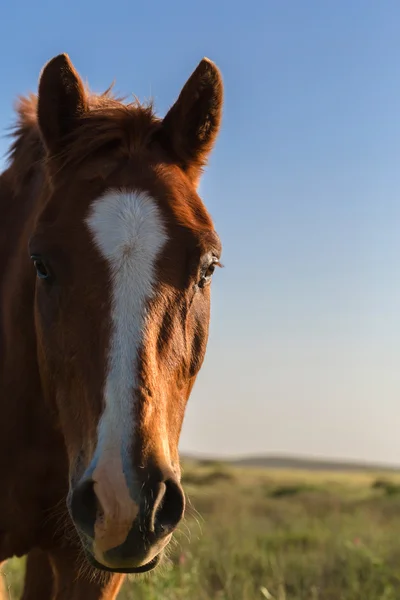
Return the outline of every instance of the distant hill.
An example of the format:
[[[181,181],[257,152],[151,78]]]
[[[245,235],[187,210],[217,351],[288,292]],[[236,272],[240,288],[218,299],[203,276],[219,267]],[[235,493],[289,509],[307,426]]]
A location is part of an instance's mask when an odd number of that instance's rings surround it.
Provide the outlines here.
[[[279,469],[327,471],[365,471],[380,472],[378,471],[396,472],[400,471],[400,464],[399,467],[382,464],[376,464],[359,461],[334,460],[300,457],[282,456],[278,455],[252,456],[240,458],[224,459],[190,455],[183,455],[181,459],[185,460],[199,462],[205,464],[209,462],[221,462],[235,466],[274,469]]]

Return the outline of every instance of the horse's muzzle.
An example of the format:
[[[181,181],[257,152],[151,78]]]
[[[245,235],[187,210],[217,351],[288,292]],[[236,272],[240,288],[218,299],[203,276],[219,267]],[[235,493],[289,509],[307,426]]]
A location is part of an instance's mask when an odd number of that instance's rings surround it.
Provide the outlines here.
[[[139,495],[139,502],[120,502],[115,490],[111,486],[107,491],[107,496],[99,493],[95,482],[91,479],[84,479],[71,491],[68,504],[71,516],[77,529],[89,560],[97,568],[115,572],[144,572],[152,569],[158,564],[161,552],[168,543],[173,533],[183,516],[185,504],[183,491],[177,479],[170,472],[168,477],[161,480],[149,480],[143,485]]]

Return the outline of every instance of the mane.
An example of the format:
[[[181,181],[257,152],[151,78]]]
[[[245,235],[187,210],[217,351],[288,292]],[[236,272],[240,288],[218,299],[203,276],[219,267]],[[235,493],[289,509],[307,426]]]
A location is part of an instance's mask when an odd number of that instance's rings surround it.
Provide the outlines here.
[[[112,86],[101,94],[86,93],[89,109],[85,116],[79,120],[79,125],[72,134],[64,139],[64,150],[51,159],[56,160],[59,170],[69,165],[76,166],[90,156],[112,151],[128,156],[144,146],[160,121],[154,114],[152,101],[146,105],[142,104],[135,98],[133,102],[125,103],[123,98],[119,98],[112,94]],[[25,178],[40,164],[46,159],[46,152],[42,139],[37,118],[38,96],[32,93],[18,98],[15,108],[17,119],[10,135],[13,141],[7,154],[10,167],[18,173],[18,178]]]

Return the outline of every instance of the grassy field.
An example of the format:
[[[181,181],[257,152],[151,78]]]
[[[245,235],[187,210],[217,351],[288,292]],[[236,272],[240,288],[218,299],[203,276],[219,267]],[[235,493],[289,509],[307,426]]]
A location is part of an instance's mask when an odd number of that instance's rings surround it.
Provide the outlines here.
[[[185,465],[184,482],[191,506],[166,562],[154,575],[128,579],[120,595],[121,600],[362,600],[400,600],[400,476],[395,474],[286,471],[228,467],[217,463]],[[23,561],[12,560],[6,566],[6,578],[12,600],[19,598],[23,571]]]

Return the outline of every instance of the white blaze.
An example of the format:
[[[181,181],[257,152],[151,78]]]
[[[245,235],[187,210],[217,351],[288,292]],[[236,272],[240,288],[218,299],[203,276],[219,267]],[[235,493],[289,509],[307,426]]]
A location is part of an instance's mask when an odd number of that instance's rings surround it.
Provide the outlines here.
[[[137,356],[142,340],[145,322],[147,303],[152,294],[155,277],[155,264],[160,252],[167,240],[166,232],[159,209],[154,199],[144,193],[113,191],[102,196],[93,203],[90,213],[86,221],[96,244],[102,255],[108,261],[112,288],[111,333],[108,361],[108,369],[105,385],[105,409],[99,425],[99,436],[96,457],[99,462],[108,455],[108,462],[112,456],[119,464],[122,450],[130,441],[134,427],[133,420],[133,390],[137,384]]]

